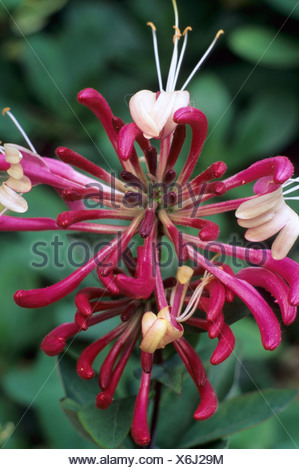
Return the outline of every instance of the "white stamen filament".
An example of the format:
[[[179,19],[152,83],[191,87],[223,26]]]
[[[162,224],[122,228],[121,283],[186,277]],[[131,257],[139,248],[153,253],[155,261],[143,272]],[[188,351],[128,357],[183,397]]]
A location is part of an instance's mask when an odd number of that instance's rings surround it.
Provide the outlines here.
[[[163,90],[163,86],[161,72],[159,56],[158,50],[158,46],[156,33],[156,29],[155,25],[151,22],[148,22],[147,25],[151,27],[152,31],[153,41],[154,52],[156,67],[158,78],[160,92],[161,91]]]
[[[175,91],[176,86],[179,74],[186,48],[187,42],[188,31],[193,29],[189,26],[187,27],[181,35],[179,27],[179,18],[176,0],[172,0],[175,19],[175,26],[174,24],[175,33],[173,39],[174,45],[167,81],[165,92],[170,93]],[[155,25],[151,22],[146,23],[152,28],[153,41],[154,53],[160,91],[163,91],[163,86],[160,63],[159,59],[158,46]],[[187,86],[207,57],[216,43],[220,35],[225,32],[221,29],[217,33],[214,39],[206,51],[191,73],[181,89],[182,92]],[[178,42],[182,35],[185,38],[179,56],[178,51]]]
[[[188,320],[194,313],[197,307],[201,297],[203,291],[206,285],[210,282],[211,278],[214,276],[206,271],[205,272],[202,281],[196,288],[192,295],[186,308],[182,314],[175,318],[178,322],[182,322]]]
[[[188,33],[189,29],[191,32],[192,28],[191,27],[187,27],[183,33],[184,39],[183,45],[180,53],[179,60],[177,66],[176,71],[173,82],[173,92],[175,89],[176,85],[180,70],[182,62],[187,44]]]
[[[292,178],[287,181],[287,182],[282,185],[283,187],[284,188],[292,184],[297,183],[299,182],[299,177],[295,178]],[[299,189],[299,185],[295,185],[297,186],[294,186],[285,191],[283,191],[283,196],[285,196],[285,195],[293,192]],[[287,198],[284,199],[293,199],[298,200],[298,197],[291,197]]]
[[[214,39],[210,45],[205,53],[195,67],[191,73],[181,89],[183,91],[189,83],[198,70],[205,60],[210,53],[217,41],[220,35],[224,34],[224,32],[223,30],[219,30],[216,35]]]
[[[26,133],[22,127],[14,116],[10,111],[10,108],[4,108],[2,112],[3,116],[6,114],[8,115],[20,132],[26,141],[32,152],[37,153],[36,150],[30,140]]]
[[[166,92],[173,92],[174,90],[174,78],[176,74],[178,55],[178,42],[180,35],[178,26],[174,26],[174,27],[176,31],[174,38],[174,47],[170,66],[169,71],[166,88]]]

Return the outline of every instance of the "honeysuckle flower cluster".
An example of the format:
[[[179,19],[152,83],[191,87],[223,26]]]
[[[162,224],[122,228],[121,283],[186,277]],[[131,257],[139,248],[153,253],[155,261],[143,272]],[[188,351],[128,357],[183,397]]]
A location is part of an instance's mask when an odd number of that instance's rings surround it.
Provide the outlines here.
[[[282,324],[289,325],[294,321],[299,300],[299,265],[286,256],[298,235],[298,215],[286,205],[283,188],[298,181],[292,177],[294,169],[288,158],[281,156],[261,160],[235,175],[225,178],[226,164],[220,160],[207,167],[200,161],[203,171],[194,177],[193,173],[207,135],[207,120],[203,112],[189,105],[189,93],[184,89],[215,43],[219,33],[180,91],[175,89],[187,41],[188,28],[180,34],[176,4],[174,48],[167,84],[164,92],[160,71],[155,26],[151,23],[160,90],[156,93],[146,90],[139,91],[130,100],[131,122],[126,124],[113,113],[103,96],[93,89],[85,89],[78,94],[78,101],[92,111],[102,124],[123,168],[117,175],[108,172],[75,151],[61,146],[55,151],[59,160],[39,156],[35,150],[11,144],[1,147],[0,169],[19,182],[26,180],[26,190],[38,184],[52,185],[69,208],[55,219],[47,217],[24,218],[1,214],[0,230],[24,231],[62,230],[114,235],[112,239],[84,264],[66,278],[51,286],[32,290],[17,290],[14,299],[20,307],[37,308],[52,304],[74,292],[92,271],[96,272],[100,286],[79,288],[75,297],[75,312],[73,321],[59,325],[44,338],[41,347],[46,354],[53,356],[61,353],[71,340],[91,327],[111,318],[118,317],[119,323],[115,328],[87,346],[78,358],[77,371],[82,379],[89,380],[95,376],[94,360],[105,347],[112,345],[99,370],[99,393],[94,401],[98,408],[105,409],[112,403],[119,381],[134,348],[139,346],[142,374],[132,422],[132,437],[139,446],[151,442],[147,412],[152,368],[158,353],[160,361],[163,348],[173,348],[179,355],[199,392],[199,405],[194,411],[194,419],[203,420],[213,415],[217,408],[217,399],[199,356],[184,335],[184,324],[217,339],[218,343],[210,359],[212,365],[222,363],[234,350],[235,338],[223,312],[224,306],[231,303],[237,295],[250,310],[259,328],[263,347],[269,351],[277,348],[281,340],[280,323],[269,304],[257,289],[261,287],[272,295],[280,308]],[[219,227],[211,218],[216,214],[230,212],[235,213],[240,225],[248,229],[245,235],[248,240],[263,241],[280,231],[271,250],[235,246],[218,241]],[[160,268],[161,238],[166,236],[174,248],[180,266],[174,276],[163,279]],[[187,126],[191,129],[192,136],[189,151],[181,172],[177,174],[175,167],[185,140]],[[254,193],[240,199],[227,199],[230,190],[254,182]],[[234,272],[227,262],[219,262],[219,254],[227,260],[233,256],[255,265]],[[25,192],[24,188],[8,181],[1,194],[9,188],[17,194]],[[15,212],[17,207],[1,196],[2,205]],[[84,203],[87,199],[99,204],[99,208],[88,209]],[[118,225],[102,223],[102,219],[118,219]],[[184,227],[194,228],[194,234],[184,233]],[[180,55],[178,49],[180,36],[184,37]],[[131,248],[133,240],[137,246],[136,256]],[[206,253],[215,253],[211,260],[206,257]]]

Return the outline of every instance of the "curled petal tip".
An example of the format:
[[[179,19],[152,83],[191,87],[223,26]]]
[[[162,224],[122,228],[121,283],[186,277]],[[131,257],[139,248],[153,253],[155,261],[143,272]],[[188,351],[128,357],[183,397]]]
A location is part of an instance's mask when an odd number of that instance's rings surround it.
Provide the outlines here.
[[[41,348],[46,355],[51,356],[55,356],[61,353],[63,350],[66,344],[66,342],[65,338],[60,338],[53,335],[49,334],[43,340],[41,344]]]
[[[83,379],[88,380],[92,379],[95,375],[95,374],[92,369],[84,369],[81,367],[77,367],[77,372],[79,376]]]
[[[132,431],[132,436],[136,444],[143,447],[148,445],[149,444],[151,439],[149,434],[146,432],[141,433],[143,432],[136,433]]]
[[[108,394],[104,392],[102,392],[96,396],[96,407],[100,409],[106,409],[112,404],[113,398]]]
[[[87,88],[80,91],[77,96],[77,99],[79,103],[82,103],[88,100],[100,95],[95,89],[91,88]]]

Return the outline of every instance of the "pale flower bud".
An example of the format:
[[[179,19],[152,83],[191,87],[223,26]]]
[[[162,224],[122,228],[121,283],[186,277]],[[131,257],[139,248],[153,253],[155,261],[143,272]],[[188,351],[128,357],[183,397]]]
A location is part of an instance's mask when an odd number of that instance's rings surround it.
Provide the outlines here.
[[[188,106],[189,102],[189,92],[185,91],[179,91],[169,92],[161,91],[157,97],[157,94],[148,90],[143,90],[138,92],[130,99],[129,106],[131,115],[135,123],[143,133],[144,137],[150,139],[150,138],[163,139],[173,132],[177,124],[173,120],[174,113],[180,108]]]
[[[178,339],[182,336],[184,331],[182,326],[171,319],[169,307],[165,307],[156,315],[152,312],[147,312],[143,315],[142,322],[142,333],[143,339],[140,345],[142,351],[150,353],[154,353],[156,349],[164,348],[166,345]]]

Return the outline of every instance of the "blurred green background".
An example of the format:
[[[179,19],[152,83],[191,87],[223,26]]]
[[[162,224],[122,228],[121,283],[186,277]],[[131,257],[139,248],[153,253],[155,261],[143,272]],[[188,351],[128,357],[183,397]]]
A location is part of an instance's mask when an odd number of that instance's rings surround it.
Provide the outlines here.
[[[141,89],[157,90],[157,81],[150,30],[145,23],[152,20],[157,28],[162,73],[165,82],[171,56],[173,15],[170,0],[124,0],[120,1],[60,0],[0,0],[0,108],[9,106],[26,130],[39,153],[46,156],[53,156],[55,148],[60,145],[69,146],[104,166],[119,169],[116,157],[104,133],[92,113],[77,103],[76,94],[81,88],[94,87],[105,96],[115,114],[130,122],[128,103],[130,96]],[[209,121],[209,135],[197,169],[204,169],[215,160],[225,160],[231,173],[244,168],[258,159],[276,155],[287,155],[296,167],[298,160],[299,89],[298,84],[299,49],[298,29],[299,7],[295,8],[297,0],[178,0],[181,27],[192,26],[178,87],[183,83],[220,28],[225,30],[214,51],[189,87],[192,103],[206,113]],[[43,356],[38,349],[44,335],[57,324],[71,320],[74,310],[70,298],[45,309],[31,311],[17,307],[11,298],[16,290],[43,286],[60,279],[72,271],[62,253],[64,268],[56,269],[51,260],[51,244],[54,234],[0,234],[1,245],[0,324],[0,440],[8,448],[89,448],[95,445],[80,437],[70,424],[59,406],[59,400],[64,394],[55,366],[55,359]],[[230,394],[270,387],[295,388],[299,387],[298,356],[299,322],[283,331],[283,343],[275,353],[263,352],[256,325],[247,317],[233,326],[243,364],[231,385]],[[229,444],[231,448],[294,448],[299,442],[299,401],[294,401],[283,413],[254,428],[233,434]],[[30,208],[28,216],[56,216],[65,206],[50,189],[37,187],[27,196]],[[49,265],[43,270],[32,267],[32,246],[35,241],[45,241],[49,248]],[[7,116],[0,119],[0,141],[23,144],[22,138]],[[229,217],[219,216],[222,240],[228,241],[233,233],[241,237],[243,233]],[[298,261],[298,253],[293,249],[292,256]],[[67,236],[61,235],[67,247]],[[184,407],[183,396],[179,407]],[[7,441],[15,425],[15,431]]]

